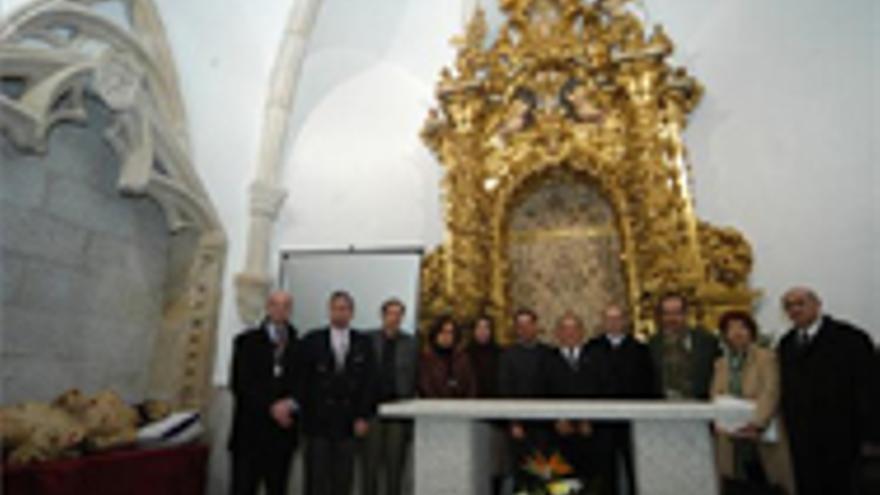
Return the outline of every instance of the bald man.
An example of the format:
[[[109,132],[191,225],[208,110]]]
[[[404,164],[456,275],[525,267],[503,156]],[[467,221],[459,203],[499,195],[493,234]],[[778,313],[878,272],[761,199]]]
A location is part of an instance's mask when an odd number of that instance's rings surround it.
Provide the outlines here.
[[[655,388],[654,366],[649,348],[631,335],[631,326],[626,312],[621,305],[611,304],[602,312],[601,334],[595,337],[587,344],[586,351],[591,357],[596,371],[597,396],[604,399],[626,400],[660,398]],[[623,421],[595,422],[595,441],[596,459],[605,481],[603,493],[634,493],[634,467],[631,446],[630,423]],[[623,490],[620,483],[621,478],[625,480],[629,490]]]
[[[547,353],[542,368],[545,396],[552,398],[577,400],[597,397],[596,371],[593,365],[593,361],[585,350],[585,331],[582,320],[575,314],[568,312],[557,321],[555,332],[557,348]],[[575,469],[576,475],[586,483],[595,474],[592,439],[592,426],[589,422],[560,419],[553,424],[552,434],[552,442]]]
[[[264,486],[266,495],[282,495],[286,493],[292,457],[297,445],[297,427],[299,387],[297,331],[289,322],[294,300],[287,292],[275,291],[268,296],[266,304],[266,316],[258,326],[248,329],[237,336],[234,343],[230,385],[234,400],[233,423],[229,446],[232,457],[232,495],[255,495],[260,485]]]
[[[783,336],[778,348],[781,376],[781,411],[789,437],[797,490],[800,495],[855,494],[853,483],[860,449],[868,442],[871,430],[876,427],[878,419],[873,391],[877,377],[872,367],[873,347],[870,337],[863,331],[850,324],[823,314],[821,300],[814,290],[804,287],[796,287],[786,292],[782,299],[782,306],[794,326]]]

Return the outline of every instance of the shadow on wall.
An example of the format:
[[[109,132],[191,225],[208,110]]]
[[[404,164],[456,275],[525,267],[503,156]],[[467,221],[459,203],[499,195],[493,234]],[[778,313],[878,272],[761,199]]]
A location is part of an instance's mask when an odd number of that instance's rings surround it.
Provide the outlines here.
[[[289,136],[295,135],[296,131],[327,91],[334,86],[352,77],[377,61],[392,47],[404,16],[407,0],[386,0],[379,2],[372,0],[346,1],[333,0],[324,0],[315,19],[315,26],[308,43],[308,50],[299,82],[292,118],[288,128]],[[323,64],[322,60],[334,59],[330,65]]]
[[[327,90],[303,121],[296,137],[291,140],[282,179],[291,193],[282,210],[279,239],[280,245],[346,245],[429,244],[439,239],[442,231],[442,216],[439,203],[438,165],[419,139],[419,132],[430,104],[431,87],[401,66],[390,62],[381,62]]]

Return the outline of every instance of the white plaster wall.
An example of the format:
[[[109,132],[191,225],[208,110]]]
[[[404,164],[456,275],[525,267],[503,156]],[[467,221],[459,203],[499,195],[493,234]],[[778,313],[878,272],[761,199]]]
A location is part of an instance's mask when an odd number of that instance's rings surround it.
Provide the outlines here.
[[[758,315],[766,330],[777,330],[784,325],[776,301],[783,288],[795,283],[811,283],[824,294],[829,311],[861,323],[880,339],[880,189],[878,118],[880,111],[880,7],[876,0],[739,0],[645,0],[650,18],[665,25],[678,46],[678,59],[707,86],[707,94],[686,135],[694,168],[697,210],[705,219],[742,228],[757,250],[754,284],[767,294]],[[454,59],[447,40],[460,29],[462,7],[476,0],[324,0],[296,99],[283,179],[291,192],[278,225],[276,246],[434,244],[440,241],[439,170],[416,136],[429,105],[438,70]],[[229,244],[215,381],[225,383],[231,338],[242,327],[236,315],[232,278],[242,267],[247,221],[247,189],[253,177],[269,73],[291,1],[157,0],[178,66],[190,127],[195,161],[227,229]],[[225,486],[224,421],[219,421],[211,484],[218,493]],[[0,0],[1,15],[27,0]],[[500,20],[492,0],[480,0],[490,8],[490,22]],[[217,415],[229,413],[221,400]]]
[[[707,87],[706,97],[696,112],[686,136],[692,158],[698,214],[711,221],[739,227],[753,243],[757,256],[752,284],[765,292],[757,315],[765,330],[772,332],[786,327],[777,299],[792,284],[809,284],[821,292],[830,313],[859,322],[880,338],[880,264],[877,253],[880,248],[880,177],[876,144],[880,72],[878,61],[880,11],[875,1],[778,0],[773,2],[751,1],[649,0],[651,18],[663,22],[679,47],[679,58]]]
[[[442,65],[454,57],[447,40],[459,30],[461,7],[457,2],[421,2],[413,0],[327,0],[319,14],[291,120],[290,144],[285,162],[284,182],[291,193],[280,218],[276,246],[408,245],[437,244],[442,227],[437,194],[440,170],[417,137],[423,116],[431,104],[434,81]],[[182,2],[157,0],[177,64],[190,124],[195,161],[224,222],[231,244],[225,277],[215,380],[225,383],[232,337],[243,327],[236,314],[232,277],[241,269],[247,225],[247,189],[253,177],[269,73],[291,3],[285,2],[242,3],[227,0]]]
[[[289,7],[288,2],[243,2],[232,0],[203,0],[182,2],[178,0],[156,0],[178,68],[180,83],[188,116],[194,161],[223,222],[229,241],[218,335],[218,356],[215,369],[217,382],[225,382],[228,374],[228,358],[233,337],[242,327],[236,311],[233,278],[242,268],[247,231],[248,188],[253,178],[269,75]]]
[[[443,61],[454,57],[447,40],[459,30],[461,14],[456,4],[397,0],[383,2],[328,0],[318,18],[293,115],[284,179],[291,195],[282,212],[278,241],[282,246],[325,245],[432,245],[439,242],[442,228],[438,197],[439,167],[417,136],[425,115],[433,102],[433,85]]]
[[[774,334],[786,326],[776,301],[787,286],[800,283],[813,285],[823,294],[829,312],[859,322],[880,337],[880,280],[877,254],[880,249],[880,191],[876,160],[878,80],[878,10],[872,0],[837,2],[818,0],[741,1],[647,0],[648,19],[665,24],[678,46],[678,59],[708,87],[706,98],[696,112],[686,137],[692,156],[698,214],[714,223],[735,225],[747,234],[757,251],[753,285],[765,292],[757,313],[765,330]],[[331,245],[436,242],[440,235],[437,172],[417,137],[439,66],[452,62],[452,51],[443,48],[450,34],[457,30],[461,15],[432,2],[404,1],[382,2],[394,15],[379,15],[363,2],[328,0],[319,19],[297,100],[284,181],[291,191],[279,227],[280,245]],[[488,4],[490,23],[501,20],[496,8]]]
[[[830,2],[823,0],[646,0],[650,19],[663,23],[678,44],[679,58],[709,90],[687,133],[694,169],[698,213],[710,221],[741,227],[757,249],[754,285],[766,293],[758,318],[769,331],[783,325],[776,301],[783,288],[794,283],[811,283],[823,293],[830,311],[861,323],[880,337],[880,177],[877,171],[877,117],[880,113],[879,11],[873,0]],[[440,240],[439,171],[417,137],[440,68],[454,59],[447,40],[459,31],[464,1],[382,0],[326,0],[317,22],[296,100],[283,177],[290,194],[278,225],[276,246],[434,244]],[[253,177],[268,75],[291,2],[187,1],[157,0],[177,62],[190,123],[195,161],[225,223],[230,240],[229,264],[226,270],[216,380],[225,381],[230,338],[241,328],[235,310],[232,276],[241,269],[247,222],[247,188]],[[4,10],[22,0],[1,0]]]

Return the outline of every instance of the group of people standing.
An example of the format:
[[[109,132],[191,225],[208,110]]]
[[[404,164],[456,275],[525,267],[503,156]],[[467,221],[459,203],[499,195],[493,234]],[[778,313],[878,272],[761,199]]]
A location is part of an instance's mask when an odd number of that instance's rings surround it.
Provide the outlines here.
[[[400,495],[413,431],[410,421],[376,417],[377,404],[411,398],[451,398],[708,400],[725,395],[756,402],[751,422],[733,431],[716,428],[719,473],[727,479],[764,481],[790,494],[855,494],[855,468],[861,452],[876,448],[880,435],[880,364],[871,339],[865,332],[822,313],[820,297],[811,289],[795,288],[785,294],[781,302],[793,325],[775,349],[759,344],[757,324],[747,312],[728,312],[719,321],[719,335],[690,325],[688,300],[680,294],[664,294],[656,306],[656,332],[645,344],[632,335],[624,307],[612,303],[603,311],[600,330],[589,340],[581,318],[568,312],[554,324],[555,346],[543,343],[537,313],[523,308],[512,317],[516,341],[503,349],[496,341],[494,321],[481,316],[466,329],[451,316],[440,317],[427,332],[424,340],[400,328],[407,308],[399,299],[389,299],[381,307],[382,328],[366,333],[350,328],[356,303],[346,291],[333,292],[329,300],[329,325],[300,336],[290,323],[294,300],[281,291],[269,295],[264,322],[236,337],[230,378],[235,407],[230,441],[233,495],[254,494],[262,483],[269,495],[284,494],[300,432],[304,435],[305,493],[309,495],[351,495],[357,465],[361,465],[359,493]],[[636,493],[629,427],[625,421],[557,421],[496,422],[493,443],[496,461],[492,474],[494,490],[500,490],[505,479],[520,483],[518,466],[537,451],[558,450],[585,482],[601,494]],[[772,441],[766,440],[770,429],[777,431]]]

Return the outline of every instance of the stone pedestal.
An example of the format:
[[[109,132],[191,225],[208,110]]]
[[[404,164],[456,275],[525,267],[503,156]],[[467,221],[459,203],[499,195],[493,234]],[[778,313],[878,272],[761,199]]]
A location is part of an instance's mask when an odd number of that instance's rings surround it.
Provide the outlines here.
[[[415,427],[414,449],[415,459],[415,493],[453,495],[468,493],[479,494],[490,493],[490,482],[487,468],[490,464],[489,456],[488,425],[478,421],[462,421],[454,419],[441,419],[437,420],[417,420]]]
[[[695,495],[719,493],[718,479],[709,426],[705,420],[659,420],[642,419],[633,422],[632,428],[634,463],[636,471],[636,483],[639,494],[682,494],[691,494]]]
[[[631,420],[632,424],[636,477],[639,493],[653,495],[704,495],[717,494],[719,489],[712,448],[710,424],[713,420],[746,422],[751,413],[749,406],[692,402],[616,401],[415,400],[382,405],[380,412],[383,416],[415,419],[415,474],[416,492],[420,495],[481,495],[489,492],[489,428],[485,420],[552,420],[556,419]]]

